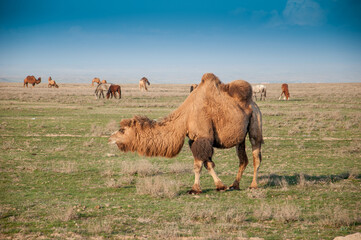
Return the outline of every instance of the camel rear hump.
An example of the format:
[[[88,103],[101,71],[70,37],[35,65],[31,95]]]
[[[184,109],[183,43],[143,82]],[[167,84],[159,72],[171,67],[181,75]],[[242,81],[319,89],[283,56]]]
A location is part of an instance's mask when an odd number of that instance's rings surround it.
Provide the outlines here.
[[[242,102],[250,102],[252,99],[252,86],[247,82],[243,80],[235,80],[230,83],[221,85],[221,90],[222,90],[228,93],[232,98],[236,98],[238,100]]]

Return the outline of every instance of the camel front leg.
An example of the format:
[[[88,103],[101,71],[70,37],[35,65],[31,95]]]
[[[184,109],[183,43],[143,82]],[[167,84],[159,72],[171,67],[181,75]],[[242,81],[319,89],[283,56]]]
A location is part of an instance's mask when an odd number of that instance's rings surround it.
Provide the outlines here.
[[[190,140],[189,143],[192,152],[195,160],[194,166],[195,176],[195,182],[190,193],[200,193],[200,181],[199,181],[201,165],[200,167],[199,164],[204,164],[204,165],[207,169],[209,173],[213,178],[217,190],[226,190],[227,188],[218,177],[214,170],[215,165],[213,161],[212,162],[213,149],[212,144],[211,146],[210,140],[203,138],[199,139],[195,140],[197,141]]]
[[[246,168],[248,164],[248,158],[245,149],[245,141],[243,141],[243,142],[236,146],[236,149],[237,155],[239,159],[239,167],[238,172],[236,178],[234,182],[230,187],[230,189],[240,190],[239,185],[239,184],[242,177],[243,173]]]
[[[195,176],[195,180],[191,190],[188,192],[191,194],[198,194],[202,193],[202,191],[200,185],[200,176],[202,168],[202,165],[203,161],[195,158],[194,161],[194,168],[193,168]]]

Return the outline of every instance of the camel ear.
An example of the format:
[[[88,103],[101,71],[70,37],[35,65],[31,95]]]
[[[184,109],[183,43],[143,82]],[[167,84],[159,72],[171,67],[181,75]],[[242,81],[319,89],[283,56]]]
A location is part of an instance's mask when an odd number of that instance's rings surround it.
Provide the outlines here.
[[[120,122],[120,126],[123,127],[130,127],[132,123],[132,119],[124,119]]]

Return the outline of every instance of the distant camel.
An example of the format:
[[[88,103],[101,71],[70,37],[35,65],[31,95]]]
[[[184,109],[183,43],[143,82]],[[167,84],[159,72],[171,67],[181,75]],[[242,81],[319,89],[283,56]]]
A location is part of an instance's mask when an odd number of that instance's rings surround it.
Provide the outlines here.
[[[97,83],[99,85],[101,83],[99,78],[93,78],[92,82],[92,86],[94,86],[94,83]]]
[[[111,85],[112,84],[104,83],[106,84],[100,83],[96,88],[95,92],[94,92],[97,99],[99,99],[102,95],[104,99],[105,98],[104,93],[104,92],[108,92],[109,88]]]
[[[108,100],[110,96],[112,99],[114,94],[114,98],[116,98],[116,93],[118,93],[119,97],[120,100],[121,98],[121,87],[118,85],[116,85],[112,84],[109,88],[107,93],[106,95]]]
[[[260,98],[261,102],[263,97],[263,100],[266,100],[266,86],[262,85],[257,85],[253,87],[252,86],[253,92],[253,96],[257,102],[257,94],[260,93]]]
[[[198,84],[192,84],[190,88],[190,92],[191,92],[197,88],[198,86]]]
[[[54,87],[57,88],[59,87],[54,80],[53,81],[51,77],[49,77],[48,82],[48,88]]]
[[[147,92],[148,91],[147,86],[147,84],[150,85],[150,83],[146,77],[144,77],[140,79],[139,84],[139,88],[142,92],[144,88]]]
[[[28,76],[24,79],[24,83],[23,87],[25,87],[25,84],[27,88],[28,87],[28,83],[33,85],[31,86],[33,87],[36,85],[34,84],[39,84],[41,81],[41,77],[38,78],[38,80],[33,76]]]
[[[106,80],[102,80],[101,83],[103,83],[103,84],[108,82]]]
[[[288,88],[288,84],[282,84],[281,89],[282,90],[281,94],[279,98],[280,101],[282,97],[282,95],[284,95],[283,100],[289,100],[290,96],[289,90]]]
[[[239,182],[248,163],[247,155],[245,150],[246,142],[246,137],[248,133],[252,148],[254,172],[251,188],[257,188],[257,175],[261,160],[261,146],[263,142],[262,131],[262,115],[257,105],[252,99],[252,87],[248,82],[241,80],[234,81],[228,84],[223,84],[213,73],[205,73],[200,84],[185,100],[179,107],[162,120],[158,121],[152,120],[146,117],[136,116],[130,119],[123,119],[120,123],[120,129],[111,135],[108,143],[115,143],[121,151],[128,151],[137,152],[141,155],[152,156],[175,157],[183,147],[185,137],[189,137],[189,145],[194,157],[194,165],[195,181],[189,193],[196,194],[201,193],[200,174],[203,165],[213,178],[217,190],[226,190],[227,186],[223,184],[214,171],[215,164],[212,160],[213,152],[213,147],[225,149],[235,146],[239,160],[239,168],[234,183],[228,188],[239,189]]]

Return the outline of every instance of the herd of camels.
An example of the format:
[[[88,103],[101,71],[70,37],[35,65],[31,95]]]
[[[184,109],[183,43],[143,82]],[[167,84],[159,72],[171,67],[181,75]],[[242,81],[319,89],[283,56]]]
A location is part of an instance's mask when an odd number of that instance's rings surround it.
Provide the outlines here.
[[[113,95],[115,99],[117,94],[120,100],[121,96],[121,86],[113,84],[108,84],[106,80],[101,80],[95,76],[92,81],[92,87],[96,82],[98,85],[95,91],[95,96],[98,98],[102,97],[105,98],[104,93],[105,92],[108,99],[113,97]],[[261,101],[266,99],[266,94],[267,90],[265,85],[256,85],[252,87],[252,95],[255,100],[257,100],[257,95],[260,94],[260,99]],[[28,87],[28,84],[31,84],[33,88],[36,84],[40,84],[41,80],[40,76],[37,80],[34,76],[27,76],[24,80],[24,86]],[[283,100],[290,100],[290,94],[288,88],[288,84],[282,84],[281,89],[281,94],[279,98],[281,101],[283,95]],[[139,81],[139,87],[140,91],[148,91],[147,85],[151,85],[149,81],[146,77],[142,77]],[[48,88],[59,88],[55,81],[49,76],[48,83]],[[190,88],[190,93],[198,87],[198,84],[192,84]]]

